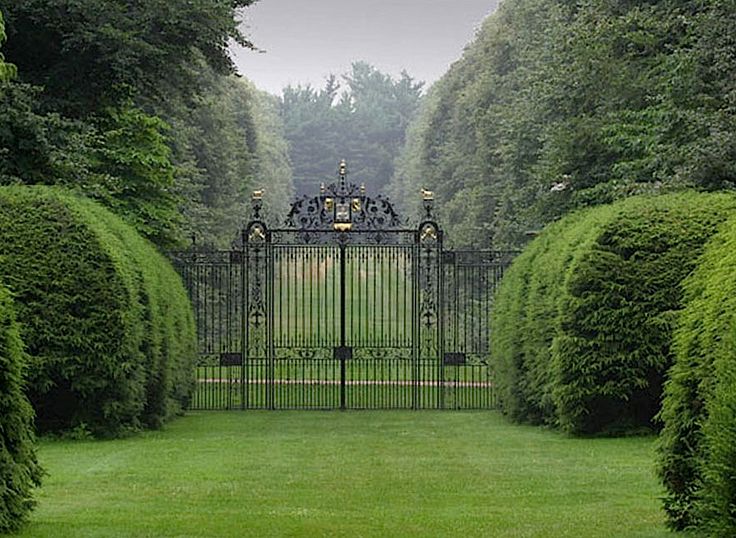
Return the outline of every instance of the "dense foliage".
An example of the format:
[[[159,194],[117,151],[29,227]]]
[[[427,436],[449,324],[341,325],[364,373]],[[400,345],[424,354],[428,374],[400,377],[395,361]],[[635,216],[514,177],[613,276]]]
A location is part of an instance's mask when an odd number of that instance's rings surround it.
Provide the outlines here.
[[[393,174],[395,160],[404,142],[406,129],[418,106],[423,83],[416,83],[405,71],[397,80],[364,62],[355,62],[350,73],[342,76],[342,88],[336,77],[329,77],[323,89],[317,90],[309,86],[289,86],[283,90],[281,110],[293,165],[295,189],[302,194],[312,194],[318,191],[321,182],[330,183],[336,175],[338,162],[346,158],[353,182],[364,183],[374,193],[384,190]]]
[[[681,282],[693,269],[705,244],[736,207],[736,198],[728,194],[685,194],[638,197],[570,215],[550,226],[518,256],[500,286],[492,321],[492,365],[499,386],[501,407],[515,420],[550,423],[575,433],[613,432],[651,426],[658,410],[664,374],[672,363],[671,343],[674,317],[683,306]]]
[[[131,106],[108,110],[95,126],[54,114],[41,114],[36,99],[41,91],[25,84],[13,83],[0,88],[0,106],[5,111],[0,117],[0,184],[54,184],[72,188],[100,201],[116,211],[150,239],[167,248],[176,242],[182,224],[175,199],[171,193],[174,183],[174,170],[166,137],[167,127],[160,119]]]
[[[435,190],[452,238],[467,244],[517,246],[527,241],[524,235],[572,209],[609,202],[638,193],[660,192],[689,187],[707,190],[735,187],[736,175],[736,59],[733,37],[736,33],[736,5],[733,0],[626,2],[593,1],[577,3],[558,0],[507,0],[489,17],[458,63],[431,89],[413,128],[390,188],[393,193],[413,193],[420,185]]]
[[[660,416],[664,424],[660,442],[659,472],[667,491],[665,506],[672,526],[679,529],[696,526],[711,536],[734,536],[736,532],[736,483],[733,479],[736,475],[736,278],[736,220],[731,219],[723,231],[712,239],[695,272],[685,283],[685,295],[687,306],[680,317],[675,334],[675,363],[671,369]]]
[[[23,391],[25,384],[25,358],[13,307],[9,294],[4,288],[0,286],[0,534],[17,529],[33,506],[32,489],[40,484],[41,470],[36,460],[32,409]]]
[[[203,71],[202,77],[208,77],[209,85],[206,92],[196,99],[196,106],[176,108],[176,104],[170,104],[165,116],[171,118],[174,159],[177,163],[176,187],[183,201],[182,211],[185,216],[184,229],[187,235],[195,234],[198,243],[226,246],[234,239],[246,216],[252,190],[264,188],[268,214],[282,220],[292,193],[291,167],[282,125],[274,98],[257,90],[249,81],[233,77],[219,77]]]
[[[214,0],[152,0],[132,2],[116,0],[16,0],[4,6],[8,27],[9,41],[6,52],[18,67],[25,81],[44,87],[42,99],[47,108],[75,118],[82,118],[131,99],[137,101],[158,102],[181,96],[186,98],[196,94],[200,80],[192,66],[202,59],[220,74],[231,74],[234,68],[227,49],[231,38],[246,47],[250,44],[239,29],[237,10],[252,4],[254,0],[236,0],[225,2]]]
[[[268,181],[275,195],[291,193],[290,168],[285,154],[271,153],[277,164],[265,164],[260,156],[273,150],[275,140],[284,140],[272,106],[248,83],[234,78],[226,44],[231,39],[248,44],[238,29],[238,9],[253,3],[249,0],[223,3],[215,0],[134,3],[111,0],[66,0],[60,3],[47,0],[23,0],[4,8],[8,25],[7,57],[18,66],[18,81],[0,83],[0,184],[51,184],[69,187],[106,205],[160,247],[182,246],[193,233],[202,242],[222,245],[233,239],[243,218],[247,193]],[[261,177],[277,170],[280,176]]]
[[[0,52],[0,82],[4,82],[9,80],[13,78],[16,74],[15,66],[9,64],[4,61],[4,55]],[[6,37],[5,30],[4,21],[1,11],[0,14],[0,47],[5,41]]]
[[[113,435],[145,425],[155,427],[184,408],[193,387],[193,366],[196,349],[191,307],[179,278],[167,261],[130,227],[94,203],[48,187],[17,187],[0,188],[0,277],[16,297],[16,310],[30,362],[28,394],[37,412],[37,424],[42,431],[85,428],[98,435]]]

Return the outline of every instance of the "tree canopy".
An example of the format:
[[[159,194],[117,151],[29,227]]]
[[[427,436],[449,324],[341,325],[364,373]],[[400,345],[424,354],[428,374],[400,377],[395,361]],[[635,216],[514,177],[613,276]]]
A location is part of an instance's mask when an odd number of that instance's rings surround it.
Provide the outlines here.
[[[13,78],[16,73],[15,66],[9,64],[4,61],[4,55],[0,52],[0,82],[4,82],[9,80]],[[0,47],[5,42],[6,38],[4,23],[3,17],[0,11]]]
[[[374,192],[383,191],[393,175],[394,162],[404,142],[406,129],[419,104],[423,83],[417,82],[405,71],[397,80],[381,72],[366,62],[355,62],[349,73],[342,75],[341,82],[334,76],[328,77],[322,90],[307,86],[289,86],[284,89],[281,101],[281,112],[285,127],[285,135],[289,143],[296,190],[301,193],[315,193],[322,182],[329,182],[340,160],[347,159],[351,176],[355,182],[363,182]]]
[[[0,184],[60,184],[103,202],[163,249],[182,245],[194,233],[200,242],[223,246],[234,238],[244,217],[248,192],[265,181],[285,197],[292,191],[288,157],[277,149],[283,137],[271,104],[260,98],[254,87],[236,77],[227,49],[230,40],[253,47],[239,29],[239,10],[253,4],[253,0],[218,1],[214,0],[123,2],[116,0],[22,0],[5,9],[8,33],[7,56],[18,68],[18,81],[7,81],[16,72],[4,63],[0,101],[5,112],[0,118]],[[276,161],[267,165],[264,154]],[[261,173],[273,175],[256,179]]]
[[[255,0],[144,0],[125,1],[115,0],[16,0],[5,7],[9,38],[7,53],[18,67],[25,81],[44,87],[43,100],[48,107],[74,117],[84,117],[126,99],[154,101],[170,98],[174,95],[190,96],[200,88],[198,73],[191,67],[201,59],[219,74],[232,74],[233,65],[227,49],[230,40],[252,47],[239,28],[238,10],[252,4]]]
[[[736,127],[734,74],[736,66],[732,36],[736,34],[736,11],[733,0],[615,3],[599,0],[576,5],[563,1],[509,0],[487,19],[473,43],[429,93],[391,183],[393,192],[407,192],[421,185],[436,190],[453,237],[464,243],[516,246],[526,242],[526,234],[574,208],[604,203],[634,194],[661,192],[689,187],[710,190],[733,187],[736,180]]]

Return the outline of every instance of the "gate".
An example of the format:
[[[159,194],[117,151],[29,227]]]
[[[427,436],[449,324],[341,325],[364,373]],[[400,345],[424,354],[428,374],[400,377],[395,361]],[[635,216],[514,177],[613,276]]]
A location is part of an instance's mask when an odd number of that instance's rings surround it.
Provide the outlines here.
[[[489,351],[489,322],[493,292],[513,254],[493,251],[454,251],[443,249],[443,233],[433,217],[432,194],[424,190],[424,218],[416,227],[405,227],[387,198],[367,196],[364,189],[346,181],[345,165],[341,162],[339,182],[322,187],[318,196],[300,198],[293,205],[283,228],[270,228],[262,217],[262,192],[254,192],[252,219],[230,251],[204,251],[195,249],[173,256],[194,305],[200,350],[196,389],[190,409],[481,409],[494,407],[494,391],[486,361]]]

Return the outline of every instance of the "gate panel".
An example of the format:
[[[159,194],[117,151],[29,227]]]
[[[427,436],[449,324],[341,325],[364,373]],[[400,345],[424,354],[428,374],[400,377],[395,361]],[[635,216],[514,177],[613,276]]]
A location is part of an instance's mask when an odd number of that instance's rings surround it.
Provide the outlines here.
[[[442,389],[443,367],[441,360],[443,345],[442,309],[443,305],[441,269],[442,236],[437,224],[431,221],[426,221],[420,225],[416,241],[415,260],[415,275],[417,290],[415,301],[415,363],[413,395],[413,409],[444,409],[444,394]]]
[[[351,358],[346,361],[346,407],[360,409],[410,408],[412,404],[413,357],[414,271],[413,255],[414,249],[413,244],[393,244],[389,245],[349,245],[345,247],[346,280],[345,293],[346,346],[351,349]]]
[[[255,219],[244,232],[242,240],[244,272],[243,296],[244,308],[243,328],[244,340],[243,365],[243,407],[247,409],[273,409],[274,390],[272,314],[273,278],[271,259],[270,235],[264,222]]]
[[[174,263],[183,279],[193,305],[197,333],[199,354],[196,368],[197,384],[189,406],[194,409],[227,409],[242,408],[244,404],[242,359],[243,325],[243,266],[241,252],[221,251],[200,251],[180,254],[174,258]]]
[[[341,390],[347,409],[395,409],[418,408],[484,409],[495,406],[493,385],[487,363],[490,346],[490,321],[494,292],[513,254],[493,251],[443,251],[438,265],[439,247],[408,244],[375,245],[281,245],[264,242],[240,250],[185,253],[174,259],[193,302],[200,354],[197,369],[198,383],[190,407],[194,409],[333,409],[341,407]],[[345,362],[345,383],[341,378],[341,361],[335,353],[341,346],[341,321],[340,250],[345,249],[345,345],[351,352]]]
[[[491,341],[490,322],[493,305],[493,295],[514,253],[488,250],[448,251],[443,254],[443,271],[445,280],[444,339],[445,350],[444,357],[445,406],[458,409],[491,408],[496,404],[488,361]]]
[[[273,407],[279,409],[332,409],[340,406],[340,362],[334,356],[333,349],[339,345],[341,297],[340,293],[339,248],[333,245],[311,245],[273,244],[272,249],[273,281],[274,398]]]

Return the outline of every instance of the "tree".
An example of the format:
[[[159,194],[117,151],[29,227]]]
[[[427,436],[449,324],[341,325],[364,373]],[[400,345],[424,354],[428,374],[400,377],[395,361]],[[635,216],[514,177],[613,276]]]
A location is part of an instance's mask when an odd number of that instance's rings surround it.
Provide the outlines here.
[[[2,53],[0,53],[0,82],[5,82],[10,80],[16,76],[16,70],[14,65],[6,63],[4,60],[4,57]],[[0,46],[5,42],[6,38],[4,22],[2,12],[0,12]]]
[[[287,86],[282,93],[280,112],[284,126],[286,139],[289,143],[289,154],[292,162],[295,188],[299,194],[315,193],[321,182],[328,181],[339,160],[343,157],[341,153],[340,112],[334,105],[339,89],[336,77],[332,76],[327,79],[323,90],[316,90],[310,86]]]
[[[285,214],[284,205],[292,193],[291,172],[281,126],[273,104],[262,96],[249,81],[241,78],[220,76],[204,66],[200,66],[205,89],[192,106],[172,100],[161,114],[170,119],[173,153],[172,158],[176,165],[176,191],[183,201],[181,208],[185,218],[184,229],[187,235],[194,234],[199,244],[228,246],[235,238],[247,218],[251,192],[258,188],[266,187],[269,213]]]
[[[181,238],[181,218],[177,206],[177,200],[172,193],[175,169],[171,161],[171,151],[167,144],[168,126],[158,117],[148,115],[131,105],[116,109],[110,109],[100,123],[100,145],[94,149],[95,170],[101,179],[98,184],[102,188],[100,193],[86,193],[100,199],[121,216],[140,233],[161,247],[173,248]]]
[[[393,173],[395,160],[404,142],[406,130],[418,107],[423,83],[417,83],[405,72],[397,79],[385,75],[366,62],[355,62],[350,72],[342,76],[343,86],[334,75],[328,78],[323,89],[316,90],[310,86],[289,86],[283,90],[281,109],[294,170],[294,181],[297,191],[303,194],[316,192],[320,183],[331,181],[338,162],[343,158],[347,160],[351,177],[357,182],[364,182],[374,192],[384,191]]]
[[[57,114],[44,114],[40,112],[37,97],[40,89],[17,82],[0,83],[0,109],[4,110],[0,117],[0,184],[26,183],[35,184],[51,182],[88,189],[98,182],[92,170],[92,146],[97,143],[96,131],[84,123],[67,119]]]
[[[268,93],[257,90],[253,85],[249,84],[250,91],[255,95],[255,105],[253,109],[253,118],[257,137],[256,152],[256,170],[254,187],[266,189],[266,214],[270,216],[275,223],[280,223],[289,210],[294,193],[294,187],[292,179],[292,171],[288,144],[284,136],[284,128],[283,123],[278,113],[279,102],[277,98]]]
[[[224,246],[233,239],[245,217],[248,194],[255,183],[254,175],[258,170],[258,131],[254,109],[259,104],[254,90],[230,75],[234,69],[226,50],[230,39],[251,47],[238,28],[237,11],[255,0],[120,1],[116,0],[18,0],[8,11],[10,42],[9,55],[19,65],[22,82],[9,85],[0,97],[7,112],[0,117],[0,183],[60,184],[102,201],[162,248],[185,245],[183,239],[195,232],[199,241]],[[275,182],[284,193],[291,191],[288,175]]]
[[[564,1],[514,0],[504,3],[485,23],[462,57],[435,86],[400,161],[413,163],[392,180],[392,189],[413,191],[421,185],[436,191],[450,235],[464,243],[514,247],[527,241],[527,233],[575,208],[604,203],[636,194],[665,192],[690,187],[706,190],[734,188],[736,177],[736,121],[733,40],[736,25],[733,0],[635,3],[612,3],[601,0],[574,5]]]
[[[58,0],[17,0],[6,8],[10,41],[6,54],[18,66],[25,81],[44,87],[43,99],[46,108],[74,117],[84,117],[130,99],[137,103],[159,102],[176,95],[189,97],[201,88],[197,70],[191,68],[201,59],[219,74],[230,74],[234,69],[227,50],[230,40],[253,47],[238,28],[237,10],[252,4],[254,0],[234,0],[227,2],[215,0]]]

